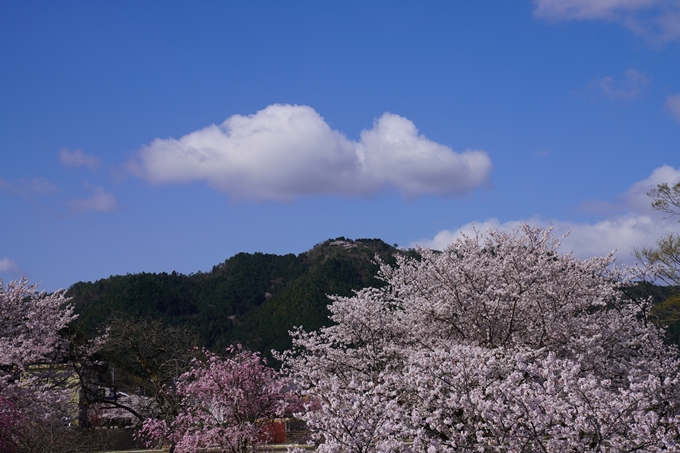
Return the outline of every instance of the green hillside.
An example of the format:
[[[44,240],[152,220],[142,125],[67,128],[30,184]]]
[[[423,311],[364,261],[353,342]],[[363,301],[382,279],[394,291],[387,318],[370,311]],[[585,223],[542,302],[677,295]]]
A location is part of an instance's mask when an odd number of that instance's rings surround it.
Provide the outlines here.
[[[289,330],[300,325],[309,331],[328,324],[328,294],[351,295],[353,290],[382,284],[375,278],[378,268],[375,259],[376,255],[388,263],[394,263],[394,254],[405,253],[377,239],[347,240],[341,237],[318,244],[307,252],[297,255],[250,254],[240,253],[213,267],[210,272],[185,275],[174,273],[145,273],[111,277],[93,282],[78,282],[68,290],[79,316],[77,323],[83,330],[92,332],[106,325],[112,315],[117,314],[160,319],[169,324],[195,328],[203,345],[217,351],[234,342],[239,342],[267,354],[272,349],[283,350],[290,346]]]

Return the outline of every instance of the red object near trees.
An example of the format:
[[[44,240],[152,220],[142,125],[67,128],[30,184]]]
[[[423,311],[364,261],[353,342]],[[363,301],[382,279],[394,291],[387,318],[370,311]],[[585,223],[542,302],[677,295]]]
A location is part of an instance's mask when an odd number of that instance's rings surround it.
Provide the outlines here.
[[[273,420],[268,424],[264,424],[262,434],[260,440],[267,443],[284,443],[287,441],[286,436],[286,425],[285,421],[279,420]]]

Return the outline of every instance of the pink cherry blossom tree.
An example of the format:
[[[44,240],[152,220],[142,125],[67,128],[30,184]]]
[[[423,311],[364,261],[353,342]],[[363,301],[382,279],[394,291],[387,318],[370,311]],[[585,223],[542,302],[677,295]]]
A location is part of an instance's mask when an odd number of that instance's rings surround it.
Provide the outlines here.
[[[247,351],[240,346],[233,346],[227,349],[225,358],[204,349],[204,359],[194,359],[189,371],[181,375],[176,385],[176,392],[180,399],[179,413],[173,421],[146,419],[141,433],[152,441],[167,440],[173,445],[176,453],[194,452],[200,449],[215,449],[222,452],[245,453],[251,447],[266,444],[269,439],[265,427],[272,422],[273,418],[280,417],[300,409],[299,399],[291,387],[291,382],[266,365],[258,353]]]
[[[493,231],[462,237],[442,252],[421,249],[422,260],[397,258],[398,266],[380,268],[385,288],[361,290],[354,297],[334,297],[329,308],[335,325],[314,332],[294,331],[294,349],[282,355],[285,370],[293,376],[302,393],[318,403],[318,409],[301,415],[312,429],[320,452],[542,452],[644,452],[677,451],[680,447],[680,361],[677,349],[664,344],[663,332],[646,319],[650,301],[627,299],[619,289],[635,276],[631,269],[615,268],[612,255],[583,260],[558,252],[559,242],[550,232],[524,225],[512,232]]]

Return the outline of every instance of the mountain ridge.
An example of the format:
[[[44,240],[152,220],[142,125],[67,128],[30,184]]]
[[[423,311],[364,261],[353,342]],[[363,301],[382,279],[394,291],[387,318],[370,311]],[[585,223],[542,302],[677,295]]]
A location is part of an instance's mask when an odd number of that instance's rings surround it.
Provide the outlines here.
[[[128,274],[124,276],[113,276],[92,282],[76,282],[67,291],[79,316],[77,323],[81,329],[92,333],[103,328],[113,315],[159,318],[170,325],[185,326],[196,330],[201,342],[200,346],[219,351],[236,341],[269,356],[270,349],[285,350],[291,345],[288,330],[301,325],[307,330],[315,330],[330,323],[327,306],[330,301],[328,295],[350,296],[354,291],[370,286],[381,286],[382,282],[377,277],[379,266],[375,258],[393,265],[396,255],[418,256],[415,250],[401,250],[378,239],[349,239],[340,237],[329,239],[298,255],[291,254],[239,253],[216,265],[209,271],[186,275],[174,272]]]

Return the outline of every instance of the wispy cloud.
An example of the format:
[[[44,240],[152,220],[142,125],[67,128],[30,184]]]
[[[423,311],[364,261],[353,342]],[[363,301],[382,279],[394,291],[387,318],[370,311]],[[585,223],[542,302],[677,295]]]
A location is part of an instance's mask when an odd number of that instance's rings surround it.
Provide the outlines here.
[[[678,122],[680,122],[680,94],[675,94],[667,97],[665,107]]]
[[[618,23],[653,43],[658,44],[680,39],[680,0],[535,0],[534,15],[539,18],[551,21],[574,20],[603,20]]]
[[[424,247],[442,250],[449,244],[464,234],[468,235],[492,228],[510,230],[524,222],[543,227],[553,226],[555,235],[559,236],[569,233],[563,242],[561,249],[565,252],[573,251],[576,257],[584,258],[607,254],[618,249],[617,257],[623,262],[632,262],[632,248],[655,244],[655,239],[669,232],[680,233],[680,223],[665,219],[651,208],[651,201],[645,193],[661,182],[672,184],[680,182],[680,170],[669,166],[663,166],[653,171],[649,177],[632,185],[626,192],[621,194],[619,203],[603,203],[608,208],[603,211],[605,218],[594,223],[581,223],[556,219],[547,219],[539,217],[508,221],[502,223],[493,218],[478,222],[471,222],[454,229],[441,230],[432,238],[421,239],[413,243]]]
[[[213,125],[176,139],[157,139],[141,149],[128,166],[131,172],[154,184],[183,183],[203,180],[210,186],[238,200],[264,200],[287,201],[302,196],[330,194],[345,196],[365,196],[374,194],[388,187],[395,189],[408,198],[429,194],[448,196],[460,195],[487,184],[492,166],[490,158],[483,150],[469,150],[459,153],[422,135],[410,120],[387,112],[376,120],[370,129],[362,131],[358,142],[347,139],[341,132],[332,129],[316,111],[308,106],[286,105],[272,105],[250,116],[234,115],[219,125]]]
[[[3,257],[5,258],[0,258],[0,273],[17,273],[19,272],[19,268],[17,264],[11,259],[7,257]]]
[[[535,0],[535,7],[534,14],[539,17],[548,19],[565,20],[606,19],[616,19],[622,14],[628,12],[638,11],[642,9],[648,9],[656,6],[658,0]]]
[[[60,162],[67,167],[76,167],[83,166],[93,170],[101,167],[102,161],[98,158],[84,153],[80,150],[70,151],[66,148],[62,148],[60,154]]]
[[[110,212],[115,210],[118,208],[118,204],[114,196],[110,193],[106,192],[103,188],[100,187],[88,186],[94,192],[92,196],[84,199],[80,199],[72,200],[68,202],[69,207],[74,211],[79,212],[87,211]]]
[[[616,100],[627,100],[632,99],[639,95],[645,87],[651,83],[651,78],[642,72],[629,69],[622,80],[610,76],[606,76],[594,82],[593,86],[600,90],[602,95],[608,98]]]
[[[0,179],[0,191],[23,198],[29,198],[36,195],[42,195],[52,193],[57,191],[56,186],[44,178],[19,178],[16,183],[11,183],[1,178]]]

